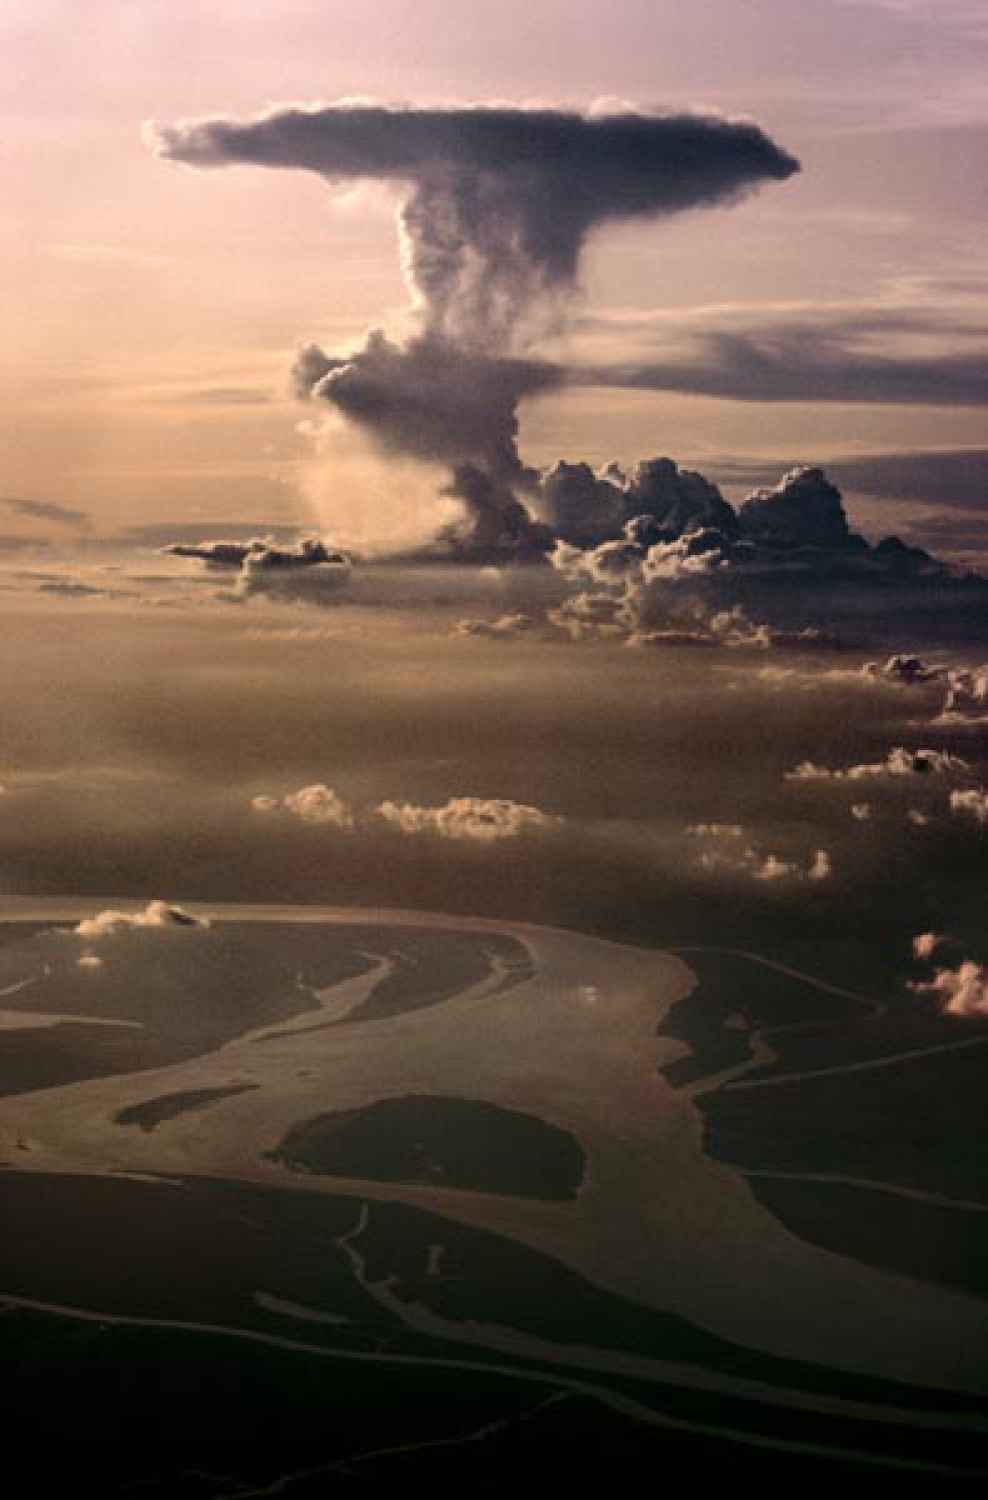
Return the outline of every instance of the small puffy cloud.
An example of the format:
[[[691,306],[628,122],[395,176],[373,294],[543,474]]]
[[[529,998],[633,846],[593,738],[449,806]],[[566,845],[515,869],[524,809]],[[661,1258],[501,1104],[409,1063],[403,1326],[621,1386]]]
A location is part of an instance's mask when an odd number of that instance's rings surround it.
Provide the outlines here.
[[[936,971],[932,980],[911,983],[910,987],[915,993],[931,995],[940,999],[945,1014],[968,1017],[988,1017],[988,970],[982,965],[971,960],[965,960],[954,969],[944,968]]]
[[[222,596],[231,602],[240,602],[258,594],[288,601],[320,603],[337,592],[349,579],[352,564],[347,555],[329,546],[319,537],[303,537],[295,544],[281,546],[268,537],[241,541],[222,539],[207,540],[196,544],[174,543],[161,550],[169,555],[200,560],[210,571],[235,573],[234,589]]]
[[[917,775],[934,775],[963,774],[971,770],[968,762],[948,752],[926,749],[911,751],[901,747],[894,747],[883,762],[858,764],[845,768],[829,768],[806,760],[784,775],[787,780],[803,781],[820,780],[856,780],[881,777],[899,777]]]
[[[442,807],[426,807],[385,801],[377,807],[376,813],[398,832],[408,835],[431,833],[447,838],[487,843],[516,837],[524,833],[546,831],[558,826],[562,819],[548,815],[537,808],[505,799],[485,799],[473,797],[452,798]]]
[[[568,634],[572,640],[619,638],[633,631],[636,616],[633,604],[625,598],[600,592],[581,592],[570,597],[547,613],[548,622]]]
[[[345,831],[352,831],[355,825],[351,810],[335,791],[324,784],[312,784],[280,799],[264,795],[253,797],[251,807],[255,812],[266,816],[284,813],[294,816],[306,823],[333,827]]]
[[[879,679],[885,679],[911,686],[939,679],[947,675],[948,669],[942,665],[926,663],[921,657],[912,654],[898,653],[891,656],[883,663],[869,662],[861,669],[864,676]]]
[[[130,913],[108,908],[92,918],[83,919],[72,931],[74,935],[89,941],[95,941],[118,934],[150,929],[203,929],[209,926],[208,921],[194,916],[183,909],[160,900],[152,900],[143,911]]]
[[[914,957],[919,960],[925,960],[931,958],[937,948],[944,940],[942,935],[929,931],[917,935],[913,938],[912,947]]]
[[[319,603],[336,594],[349,578],[351,570],[350,559],[344,554],[330,549],[318,538],[304,538],[294,547],[267,546],[250,550],[243,559],[237,581],[236,593],[244,599],[257,595],[263,595],[287,601]]]
[[[685,629],[668,628],[642,631],[636,630],[629,635],[625,643],[629,648],[699,646],[709,647],[719,644],[712,636],[701,631]]]
[[[714,847],[706,849],[699,857],[700,867],[707,871],[741,875],[769,884],[785,881],[796,883],[807,881],[819,882],[832,876],[831,858],[826,850],[816,850],[805,868],[794,860],[785,859],[774,853],[763,853],[751,845],[739,849],[734,841],[743,835],[743,827],[732,824],[711,823],[691,825],[686,831],[693,836],[712,840]]]
[[[771,853],[761,862],[756,861],[752,862],[751,872],[754,878],[764,881],[772,881],[789,878],[800,874],[799,868],[795,863],[783,860]]]
[[[656,542],[647,549],[641,565],[641,577],[647,583],[661,580],[688,579],[708,574],[727,565],[728,559],[724,551],[724,538],[721,532],[712,528],[699,528],[684,533],[669,542]]]
[[[950,795],[950,811],[955,814],[972,818],[982,826],[988,824],[988,791],[976,787],[965,790],[953,790]]]
[[[452,634],[463,637],[479,637],[493,639],[502,641],[516,639],[534,628],[535,622],[531,616],[519,612],[504,615],[492,621],[474,618],[465,618],[458,621],[453,629]]]
[[[947,690],[942,717],[946,720],[968,720],[979,721],[988,718],[988,664],[977,668],[949,670],[947,674]]]

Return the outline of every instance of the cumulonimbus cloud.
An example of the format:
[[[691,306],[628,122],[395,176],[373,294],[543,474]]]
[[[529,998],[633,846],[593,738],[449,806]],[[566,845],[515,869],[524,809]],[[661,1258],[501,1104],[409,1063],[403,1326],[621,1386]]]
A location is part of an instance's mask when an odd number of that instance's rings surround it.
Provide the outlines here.
[[[401,211],[407,272],[426,312],[426,331],[447,337],[463,348],[504,350],[515,336],[519,323],[545,295],[572,286],[587,233],[606,222],[659,216],[732,199],[766,181],[786,179],[800,164],[752,122],[699,113],[622,113],[589,115],[567,110],[506,107],[401,108],[344,102],[322,106],[278,108],[246,121],[222,117],[149,127],[150,141],[161,156],[202,168],[238,164],[310,170],[332,182],[359,179],[393,180],[411,185]]]
[[[450,465],[454,473],[445,493],[462,502],[465,523],[442,537],[454,557],[476,561],[537,561],[551,549],[551,534],[521,501],[538,477],[524,468],[516,449],[519,401],[561,382],[561,369],[519,358],[535,335],[556,324],[576,283],[581,250],[591,231],[613,221],[657,218],[734,199],[766,182],[790,177],[800,165],[753,122],[700,113],[598,113],[510,107],[400,108],[344,101],[324,106],[278,108],[251,119],[211,118],[149,128],[151,144],[165,158],[202,168],[239,164],[313,171],[331,183],[374,178],[408,186],[399,216],[403,263],[419,319],[419,332],[401,346],[375,331],[360,350],[338,357],[308,344],[294,368],[298,392],[329,403],[388,453]]]

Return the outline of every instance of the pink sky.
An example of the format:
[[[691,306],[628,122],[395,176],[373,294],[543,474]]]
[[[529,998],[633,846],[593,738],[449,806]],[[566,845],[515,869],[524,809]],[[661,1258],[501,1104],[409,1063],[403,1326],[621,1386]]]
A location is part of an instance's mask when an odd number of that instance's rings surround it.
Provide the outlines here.
[[[3,8],[5,199],[0,218],[3,312],[3,494],[86,509],[99,531],[160,521],[311,522],[303,481],[312,447],[296,426],[306,413],[287,396],[287,370],[299,341],[346,349],[376,323],[400,333],[408,318],[394,232],[395,190],[370,185],[335,192],[310,174],[239,169],[205,174],[155,159],[141,139],[141,122],[211,114],[251,115],[273,103],[358,96],[428,105],[467,100],[588,105],[607,96],[648,108],[696,106],[749,115],[803,161],[803,174],[737,206],[599,233],[585,258],[582,296],[564,345],[546,351],[576,361],[692,359],[707,333],[752,333],[795,354],[867,357],[943,375],[950,402],[922,391],[884,402],[857,385],[844,400],[738,400],[739,390],[706,394],[592,388],[544,397],[523,410],[522,449],[529,462],[624,460],[662,451],[716,475],[718,464],[828,462],[847,455],[983,446],[985,428],[976,368],[988,340],[988,289],[982,244],[988,124],[988,15],[971,0],[713,0],[685,9],[666,0],[464,0],[374,0],[355,8],[335,0],[213,0],[200,4],[151,0],[7,0]]]

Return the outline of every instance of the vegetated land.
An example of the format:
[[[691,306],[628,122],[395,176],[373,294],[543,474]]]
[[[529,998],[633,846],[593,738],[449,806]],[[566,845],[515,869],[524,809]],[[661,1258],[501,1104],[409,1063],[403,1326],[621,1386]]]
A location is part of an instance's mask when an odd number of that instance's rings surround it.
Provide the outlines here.
[[[502,1238],[397,1205],[378,1204],[363,1218],[360,1199],[315,1197],[196,1178],[163,1183],[8,1172],[2,1186],[20,1232],[0,1242],[0,1305],[7,1296],[1,1345],[13,1439],[38,1444],[42,1466],[52,1441],[106,1442],[107,1481],[143,1494],[220,1495],[232,1475],[259,1482],[306,1469],[358,1465],[360,1476],[389,1475],[402,1447],[414,1472],[488,1477],[506,1478],[520,1461],[537,1460],[574,1476],[584,1453],[592,1473],[607,1459],[710,1455],[715,1466],[787,1478],[829,1459],[835,1473],[879,1473],[886,1461],[966,1472],[987,1459],[976,1398],[930,1391],[765,1356],[711,1336],[674,1315],[653,1313],[600,1291],[559,1264]],[[595,1369],[576,1357],[594,1343],[714,1372],[712,1383],[670,1370],[649,1380]],[[559,1351],[551,1361],[458,1341],[454,1330],[480,1323],[524,1330]],[[427,1307],[450,1329],[446,1338],[425,1336],[401,1317],[401,1307]],[[78,1320],[17,1302],[21,1296],[87,1314]],[[363,1272],[356,1276],[349,1248],[359,1242]],[[731,1388],[738,1379],[764,1383],[759,1387]],[[793,1388],[806,1399],[786,1404]]]
[[[192,1112],[208,1107],[211,1103],[256,1089],[260,1086],[249,1082],[222,1087],[185,1091],[162,1095],[122,1109],[114,1117],[115,1123],[125,1126],[136,1125],[146,1133],[151,1133],[158,1124],[188,1112]]]
[[[128,934],[98,944],[101,966],[91,970],[77,964],[88,945],[64,927],[13,922],[0,925],[0,987],[20,986],[0,999],[1,1005],[24,1016],[24,1027],[6,1032],[0,1050],[0,1095],[20,1093],[82,1080],[162,1067],[205,1054],[245,1033],[319,1009],[318,992],[373,968],[377,951],[395,958],[395,967],[356,1011],[335,1024],[378,1019],[440,1003],[490,975],[495,961],[504,969],[499,990],[532,974],[525,946],[506,935],[449,933],[418,928],[289,924],[233,921],[198,930],[142,932],[135,945]],[[64,1015],[62,1022],[31,1027],[30,1016]]]
[[[491,972],[492,959],[504,968],[502,980],[490,993],[491,998],[510,985],[533,977],[534,969],[525,947],[513,937],[499,933],[467,934],[430,930],[405,930],[392,927],[379,930],[365,929],[360,940],[366,947],[391,955],[398,961],[393,971],[383,977],[366,1001],[346,1016],[340,1024],[382,1019],[441,1003],[484,979]]]
[[[298,1170],[333,1176],[411,1183],[423,1183],[493,1193],[553,1200],[574,1199],[584,1172],[584,1152],[573,1135],[534,1116],[479,1100],[432,1096],[405,1095],[351,1110],[328,1112],[294,1126],[271,1156]]]
[[[704,1118],[704,1150],[748,1174],[755,1196],[795,1233],[826,1248],[873,1264],[984,1295],[988,1288],[988,1211],[988,1148],[983,1131],[988,1022],[942,1014],[920,996],[899,992],[878,1006],[859,1005],[737,957],[689,954],[702,983],[670,1011],[662,1031],[690,1044],[691,1052],[664,1069],[664,1076],[677,1087],[710,1079],[714,1086],[694,1096]]]

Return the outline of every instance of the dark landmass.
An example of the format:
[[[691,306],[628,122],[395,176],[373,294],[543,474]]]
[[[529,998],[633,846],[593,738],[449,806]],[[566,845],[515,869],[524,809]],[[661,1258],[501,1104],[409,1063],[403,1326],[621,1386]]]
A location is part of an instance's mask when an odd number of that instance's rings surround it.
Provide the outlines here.
[[[705,1121],[705,1148],[716,1158],[745,1169],[841,1174],[988,1204],[988,1138],[984,1129],[987,1044],[903,1059],[889,1065],[801,1077],[750,1088],[728,1086],[699,1098]]]
[[[864,1480],[894,1474],[897,1492],[926,1493],[931,1479],[963,1480],[988,1464],[979,1397],[922,1389],[779,1359],[727,1343],[671,1314],[656,1313],[601,1291],[555,1262],[512,1242],[400,1205],[272,1191],[230,1182],[183,1179],[178,1183],[3,1173],[4,1198],[19,1234],[0,1238],[0,1363],[5,1393],[7,1460],[28,1460],[34,1480],[85,1473],[106,1495],[225,1498],[251,1485],[294,1496],[325,1495],[327,1487],[436,1477],[492,1494],[534,1475],[613,1482],[614,1464],[703,1463],[705,1475],[783,1481],[811,1474]],[[577,1368],[417,1333],[396,1309],[423,1305],[451,1322],[499,1324],[559,1343],[615,1348],[703,1366],[764,1383],[764,1394],[743,1395]],[[907,1420],[802,1410],[773,1399],[772,1385],[884,1405]],[[257,1290],[331,1316],[332,1323],[301,1319],[256,1301]],[[29,1297],[88,1312],[88,1319],[3,1302],[4,1297]],[[115,1318],[174,1320],[178,1327],[114,1323]],[[648,1425],[649,1416],[694,1427]]]
[[[314,1354],[236,1342],[217,1334],[85,1324],[49,1314],[13,1309],[3,1318],[8,1336],[0,1350],[8,1390],[7,1461],[23,1460],[36,1484],[72,1494],[84,1478],[103,1495],[138,1500],[228,1500],[239,1493],[270,1492],[296,1500],[419,1484],[443,1486],[437,1493],[503,1496],[507,1485],[613,1486],[615,1473],[682,1473],[700,1464],[705,1478],[732,1488],[747,1481],[781,1488],[808,1479],[871,1485],[887,1477],[899,1496],[927,1496],[932,1485],[971,1483],[978,1457],[968,1439],[934,1431],[910,1445],[908,1429],[895,1432],[921,1461],[945,1466],[946,1474],[887,1468],[882,1450],[856,1457],[803,1452],[679,1429],[653,1427],[553,1380],[525,1381],[478,1369],[343,1363]]]
[[[73,935],[70,927],[13,923],[0,924],[3,936],[15,935],[0,950],[0,986],[31,978],[35,982],[0,999],[0,1005],[28,1016],[38,1013],[80,1015],[56,1025],[0,1032],[0,1095],[20,1093],[86,1079],[158,1068],[207,1053],[249,1030],[292,1018],[314,1008],[311,988],[325,987],[366,971],[373,961],[360,951],[364,929],[311,924],[232,922],[202,928],[126,933],[90,944]],[[78,957],[96,949],[103,965],[95,969],[79,968]],[[120,1028],[87,1023],[87,1017],[138,1023]]]
[[[872,1006],[818,988],[753,960],[729,954],[679,950],[699,981],[691,993],[671,1007],[664,1019],[660,1034],[689,1043],[690,1053],[661,1069],[664,1077],[677,1088],[751,1059],[751,1032],[760,1032],[775,1050],[784,1050],[802,1039],[814,1048],[821,1029],[872,1015]],[[775,1030],[797,1027],[801,1030]]]
[[[391,927],[367,934],[366,942],[399,960],[395,970],[384,977],[364,1003],[334,1025],[377,1020],[442,1003],[489,976],[492,956],[507,966],[508,972],[491,992],[493,996],[535,975],[531,959],[523,944],[511,936],[494,933],[465,934],[447,931],[398,929]]]
[[[534,1116],[478,1100],[451,1097],[411,1095],[383,1100],[356,1109],[326,1113],[292,1127],[272,1157],[299,1171],[380,1181],[428,1184],[475,1191],[550,1200],[575,1199],[586,1164],[583,1150],[573,1135]]]
[[[417,1332],[396,1315],[396,1305],[423,1306],[452,1324],[486,1322],[562,1345],[592,1346],[713,1369],[738,1378],[894,1407],[948,1414],[980,1413],[982,1397],[917,1387],[774,1356],[721,1339],[675,1314],[655,1311],[600,1289],[561,1264],[505,1237],[470,1228],[408,1205],[374,1201],[361,1228],[362,1199],[266,1189],[229,1181],[192,1178],[159,1182],[122,1178],[2,1171],[0,1177],[7,1213],[18,1232],[0,1237],[0,1293],[104,1314],[243,1329],[345,1353],[414,1355],[538,1369],[558,1378],[560,1368]],[[708,1415],[719,1427],[767,1420],[757,1401],[729,1401],[723,1394],[660,1386],[661,1403]],[[332,1322],[300,1320],[257,1303],[257,1291],[328,1315]],[[0,1318],[2,1357],[28,1361],[34,1347],[13,1337],[12,1313]],[[650,1403],[653,1383],[602,1375],[588,1377]],[[72,1416],[50,1401],[41,1403],[35,1419],[56,1429]],[[198,1342],[183,1372],[191,1391],[199,1390]],[[805,1413],[775,1412],[775,1426],[806,1420]],[[356,1276],[343,1239],[363,1257],[363,1275]],[[348,1363],[343,1377],[348,1387],[360,1366]],[[370,1292],[386,1285],[390,1306]],[[92,1325],[78,1333],[83,1349],[92,1336]],[[417,1365],[403,1377],[413,1385],[420,1379]],[[910,1433],[898,1430],[894,1442],[908,1443]]]
[[[373,952],[386,951],[400,961],[360,1007],[341,1022],[317,1022],[313,1027],[379,1019],[441,1003],[490,975],[492,955],[506,967],[495,995],[534,973],[525,945],[508,936],[374,926],[262,922],[228,922],[177,931],[147,929],[87,943],[72,934],[71,924],[0,923],[0,987],[29,979],[33,982],[0,999],[0,1006],[23,1013],[66,1015],[64,1023],[0,1032],[0,1096],[87,1079],[163,1067],[211,1051],[245,1032],[290,1020],[317,1006],[312,992],[366,972],[374,964]],[[89,950],[104,961],[98,969],[79,968],[77,959]],[[87,1022],[94,1017],[137,1023],[120,1029]]]
[[[137,1125],[144,1133],[152,1133],[158,1124],[187,1112],[193,1112],[207,1107],[210,1103],[256,1089],[260,1086],[252,1083],[242,1083],[229,1086],[179,1092],[159,1096],[120,1110],[114,1117],[114,1122],[122,1126]]]
[[[924,1280],[933,1279],[977,1296],[988,1297],[988,1214],[841,1182],[802,1181],[752,1175],[747,1179],[755,1197],[794,1233],[826,1249]]]
[[[767,1045],[776,1057],[694,1097],[704,1121],[704,1150],[713,1157],[747,1173],[757,1198],[793,1232],[824,1248],[880,1267],[984,1295],[988,1292],[988,1215],[962,1208],[965,1202],[988,1205],[988,1148],[983,1127],[988,1022],[944,1015],[902,987],[877,1008],[861,1005],[730,955],[685,953],[701,980],[696,989],[670,1010],[661,1032],[689,1043],[691,1052],[663,1069],[664,1077],[677,1088],[751,1061],[756,1039]],[[909,1192],[957,1201],[958,1206],[910,1197]],[[832,1180],[842,1178],[875,1183],[875,1188]]]
[[[191,1058],[208,1049],[194,1043],[150,1036],[143,1030],[67,1021],[53,1026],[12,1030],[0,1033],[0,1096],[8,1096],[90,1079],[159,1068]]]

